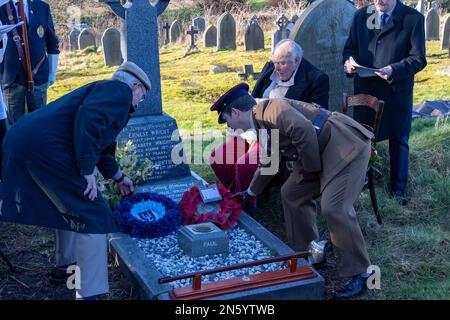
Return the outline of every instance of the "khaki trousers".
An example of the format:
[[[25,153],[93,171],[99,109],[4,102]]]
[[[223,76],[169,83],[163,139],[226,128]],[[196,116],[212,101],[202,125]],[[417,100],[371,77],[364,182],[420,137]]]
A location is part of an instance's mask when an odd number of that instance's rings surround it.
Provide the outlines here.
[[[370,263],[364,239],[356,217],[356,213],[353,206],[363,187],[369,156],[370,145],[366,149],[330,181],[321,194],[321,209],[330,232],[331,240],[336,255],[338,272],[343,277],[353,276],[366,271]],[[281,194],[284,211],[286,234],[289,245],[296,250],[305,250],[311,241],[319,238],[316,222],[316,210],[314,199],[320,196],[320,180],[309,182],[301,181],[298,173],[294,171],[282,187]]]
[[[85,234],[62,230],[56,230],[56,265],[60,266],[70,264],[75,262],[79,268],[80,272],[80,289],[76,291],[76,297],[80,298],[109,293],[107,259],[107,234]]]

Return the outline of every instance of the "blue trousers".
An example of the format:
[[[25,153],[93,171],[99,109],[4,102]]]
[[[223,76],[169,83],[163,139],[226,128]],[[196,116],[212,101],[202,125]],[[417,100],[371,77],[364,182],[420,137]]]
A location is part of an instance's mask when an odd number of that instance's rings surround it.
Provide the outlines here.
[[[46,105],[47,95],[47,91],[48,85],[46,84],[40,85],[35,87],[33,92],[28,92],[27,87],[17,83],[13,83],[9,85],[3,85],[3,90],[5,102],[7,106],[8,120],[11,125],[18,121],[25,113],[25,104],[27,107],[27,111],[31,112]]]
[[[389,139],[389,144],[390,164],[391,168],[390,173],[391,183],[391,187],[393,191],[405,191],[408,177],[409,153],[409,146],[408,144],[409,136],[403,136],[399,138],[393,138]]]

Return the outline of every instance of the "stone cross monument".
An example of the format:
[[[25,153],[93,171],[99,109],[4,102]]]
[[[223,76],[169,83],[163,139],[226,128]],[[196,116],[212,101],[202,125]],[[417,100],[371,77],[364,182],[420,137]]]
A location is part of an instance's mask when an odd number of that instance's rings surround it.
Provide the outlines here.
[[[163,28],[165,31],[165,35],[164,44],[167,45],[170,41],[170,35],[169,31],[170,29],[170,25],[167,21],[163,26]]]
[[[122,18],[121,29],[121,43],[123,60],[134,62],[146,72],[151,82],[152,88],[147,94],[145,99],[139,106],[133,117],[118,138],[119,146],[128,140],[132,141],[135,146],[139,162],[149,159],[153,162],[153,168],[151,176],[146,182],[153,180],[166,179],[190,175],[189,166],[179,158],[184,159],[181,140],[177,132],[176,120],[162,112],[162,102],[160,72],[157,17],[165,10],[170,0],[151,1],[147,0],[135,0],[131,3],[127,2],[123,7],[120,0],[96,0],[97,2],[106,3],[113,10],[115,14]],[[173,161],[171,154],[176,146],[179,151],[177,161]]]

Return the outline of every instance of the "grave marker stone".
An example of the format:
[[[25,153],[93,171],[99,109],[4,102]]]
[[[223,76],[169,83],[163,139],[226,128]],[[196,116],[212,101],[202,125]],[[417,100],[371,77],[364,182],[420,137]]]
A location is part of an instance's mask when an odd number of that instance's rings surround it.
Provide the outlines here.
[[[205,31],[206,23],[205,19],[202,17],[198,17],[192,20],[192,25],[201,33],[203,33]]]
[[[289,38],[294,40],[301,45],[304,51],[304,57],[316,67],[326,73],[329,78],[330,87],[329,96],[330,94],[329,107],[330,110],[339,110],[341,104],[343,91],[351,95],[353,91],[352,80],[347,78],[343,71],[342,58],[342,54],[350,29],[354,13],[356,10],[354,6],[347,1],[321,0],[316,0],[300,16]]]
[[[277,29],[272,35],[272,52],[273,52],[276,46],[281,40],[289,38],[290,32],[288,29],[288,26],[290,23],[289,19],[283,14],[279,16],[275,22],[276,27],[277,25]]]
[[[181,23],[177,20],[176,20],[172,22],[170,29],[170,43],[173,44],[174,44],[180,40],[181,40],[182,31],[182,27]]]
[[[92,46],[96,47],[96,40],[94,35],[90,29],[84,28],[80,33],[78,39],[78,46],[81,51],[87,47]]]
[[[71,31],[69,35],[69,50],[71,51],[78,50],[79,48],[78,42],[78,38],[80,34],[80,30],[76,29],[75,29]]]
[[[236,50],[236,23],[234,17],[229,13],[224,13],[219,19],[217,25],[217,38],[218,36],[217,45],[217,51],[224,50]]]
[[[246,29],[244,37],[244,46],[246,51],[257,50],[263,49],[264,51],[264,33],[259,24],[256,16],[253,16],[249,23],[249,24]]]
[[[167,45],[170,41],[170,25],[167,21],[163,26],[162,28],[163,28],[165,36],[164,41],[164,45]]]
[[[199,33],[199,31],[192,25],[188,31],[186,32],[190,37],[190,44],[185,53],[186,54],[193,51],[198,51],[198,49],[195,43],[195,35]]]
[[[449,14],[446,18],[442,28],[442,35],[441,46],[441,50],[444,50],[449,48],[450,29],[450,16]]]
[[[439,40],[439,27],[440,29],[439,15],[436,9],[430,9],[426,15],[425,20],[425,28],[426,40]]]
[[[102,38],[102,43],[104,55],[104,59],[105,65],[109,67],[113,66],[117,66],[121,64],[122,56],[121,57],[120,36],[120,32],[114,28],[110,28],[104,31]]]
[[[119,136],[118,142],[121,146],[129,140],[135,145],[139,164],[149,158],[153,163],[151,175],[144,183],[151,181],[190,175],[189,167],[183,162],[184,156],[181,140],[177,132],[176,121],[168,115],[162,112],[161,82],[160,74],[157,15],[167,7],[169,1],[159,1],[154,5],[147,0],[134,0],[131,6],[126,9],[120,4],[120,0],[99,0],[110,5],[114,12],[124,19],[122,25],[122,49],[125,60],[134,62],[146,72],[152,84],[152,88],[146,95],[146,99],[141,103],[126,127]],[[172,153],[174,149],[178,150],[176,157],[172,158]]]
[[[212,47],[216,47],[217,45],[217,29],[215,26],[211,25],[208,27],[207,27],[203,35],[204,45],[205,48]]]

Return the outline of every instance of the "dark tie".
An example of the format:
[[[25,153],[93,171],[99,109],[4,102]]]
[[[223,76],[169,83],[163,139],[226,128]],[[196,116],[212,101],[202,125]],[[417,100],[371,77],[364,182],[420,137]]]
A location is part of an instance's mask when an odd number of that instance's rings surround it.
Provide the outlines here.
[[[384,13],[383,13],[381,17],[381,28],[384,28],[387,23],[389,16],[388,14]]]

